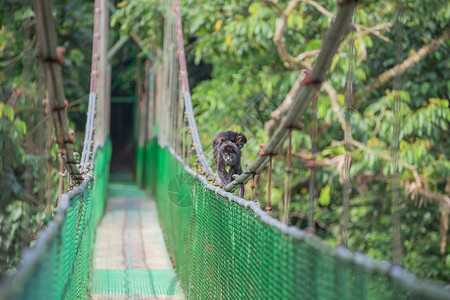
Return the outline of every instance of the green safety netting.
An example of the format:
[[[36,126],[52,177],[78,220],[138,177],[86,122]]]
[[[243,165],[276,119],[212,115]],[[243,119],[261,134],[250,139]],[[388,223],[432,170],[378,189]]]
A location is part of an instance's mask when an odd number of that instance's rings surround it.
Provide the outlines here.
[[[166,148],[160,148],[157,142],[149,142],[147,146],[145,156],[153,160],[146,160],[146,187],[156,196],[160,220],[164,228],[169,252],[175,262],[180,282],[186,296],[192,299],[449,299],[449,293],[430,283],[420,282],[401,268],[385,263],[375,262],[360,254],[354,254],[344,249],[331,248],[315,238],[294,227],[287,227],[270,217],[253,202],[246,201],[209,184],[203,176],[196,175],[191,169],[185,168],[180,159]]]
[[[160,219],[165,232],[168,249],[175,263],[179,279],[186,296],[192,299],[418,299],[449,299],[449,292],[433,283],[420,281],[400,268],[387,263],[375,262],[360,254],[354,254],[342,248],[331,248],[315,238],[294,227],[287,227],[270,217],[253,202],[246,201],[209,184],[203,176],[198,175],[182,164],[180,159],[169,149],[160,147],[157,141],[147,143],[144,155],[144,184],[156,197]],[[46,230],[40,234],[36,247],[24,253],[23,260],[16,274],[5,279],[0,284],[0,299],[88,299],[90,258],[94,239],[94,230],[103,212],[112,146],[108,142],[105,147],[98,150],[95,159],[94,178],[88,177],[81,186],[64,195],[60,210]]]
[[[14,275],[4,278],[0,284],[0,299],[34,300],[41,299],[45,300],[52,299],[88,299],[88,294],[90,259],[94,238],[95,227],[103,214],[111,153],[111,145],[108,141],[104,147],[97,149],[95,159],[95,168],[93,176],[87,176],[81,185],[62,197],[60,206],[56,215],[44,231],[40,232],[35,247],[23,252],[22,261]]]

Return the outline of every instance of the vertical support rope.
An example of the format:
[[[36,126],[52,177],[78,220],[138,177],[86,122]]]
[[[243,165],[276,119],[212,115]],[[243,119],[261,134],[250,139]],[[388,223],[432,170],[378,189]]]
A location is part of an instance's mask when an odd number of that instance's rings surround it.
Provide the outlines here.
[[[180,6],[179,0],[174,0],[174,6],[176,21],[176,32],[178,51],[178,56],[180,75],[184,92],[184,96],[185,108],[192,137],[194,147],[203,170],[209,178],[215,181],[217,177],[209,165],[204,154],[198,133],[193,111],[189,83],[186,62],[183,39],[183,33]]]
[[[340,239],[339,243],[347,247],[348,239],[349,206],[351,188],[351,183],[349,174],[351,163],[350,149],[351,127],[351,117],[350,113],[351,105],[351,98],[353,94],[353,67],[355,55],[354,34],[353,27],[351,30],[348,59],[348,69],[346,78],[345,95],[345,114],[344,137],[345,156],[344,157],[343,182],[343,208],[341,230],[338,240]]]
[[[289,185],[290,181],[290,177],[292,172],[291,166],[292,162],[292,130],[289,132],[288,145],[286,152],[286,170],[285,174],[284,191],[284,214],[282,218],[282,222],[285,224],[289,224],[289,211],[291,199],[291,194]]]
[[[400,197],[399,171],[398,160],[398,155],[400,140],[400,126],[401,94],[401,81],[402,79],[400,74],[396,74],[394,80],[393,86],[394,100],[393,115],[394,113],[394,127],[392,143],[392,155],[393,159],[392,166],[392,170],[394,178],[392,185],[392,223],[394,232],[393,235],[393,263],[400,265],[402,261],[401,229],[400,224],[400,205],[399,201]],[[402,60],[402,40],[404,4],[402,0],[397,0],[397,17],[396,24],[397,31],[395,37],[396,50],[395,57],[396,65],[400,64]]]
[[[313,98],[312,107],[313,111],[312,114],[313,122],[312,120],[313,125],[311,137],[311,146],[312,160],[309,166],[311,171],[310,175],[309,186],[308,213],[308,226],[307,230],[311,233],[315,233],[314,212],[315,185],[316,164],[315,164],[317,149],[317,105],[318,97],[317,88],[315,88]]]
[[[85,129],[85,135],[82,155],[79,166],[82,174],[87,173],[93,165],[91,161],[92,157],[91,152],[93,141],[96,100],[97,96],[96,91],[98,72],[98,57],[99,59],[98,47],[100,35],[99,31],[100,25],[100,16],[101,12],[100,7],[100,0],[95,0],[94,18],[93,39],[92,54],[90,86],[89,102],[86,122]]]
[[[265,209],[268,214],[270,215],[271,210],[272,212],[271,199],[271,187],[272,179],[271,181],[272,175],[272,160],[273,156],[271,155],[269,155],[269,160],[268,173],[267,192],[267,204]]]

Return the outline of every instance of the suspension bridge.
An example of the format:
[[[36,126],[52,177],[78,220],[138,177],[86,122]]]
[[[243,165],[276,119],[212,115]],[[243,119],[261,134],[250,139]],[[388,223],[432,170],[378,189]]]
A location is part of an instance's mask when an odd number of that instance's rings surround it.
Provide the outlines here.
[[[135,157],[135,174],[120,173],[109,179],[110,168],[118,168],[119,161],[111,160],[112,146],[109,138],[111,65],[108,59],[125,42],[121,41],[108,50],[109,17],[107,1],[95,0],[91,86],[83,152],[79,161],[74,156],[67,125],[60,67],[56,50],[56,35],[48,1],[36,1],[36,26],[41,39],[39,53],[46,70],[46,86],[60,157],[70,178],[70,191],[60,196],[58,212],[45,229],[39,233],[35,247],[23,251],[22,260],[15,274],[4,278],[0,283],[0,299],[302,299],[450,299],[450,291],[436,283],[417,279],[399,266],[384,262],[377,262],[343,247],[332,248],[311,234],[292,226],[287,226],[273,218],[256,203],[235,196],[232,192],[271,164],[271,155],[275,154],[313,98],[315,91],[322,82],[342,38],[347,32],[357,1],[341,1],[335,18],[322,44],[320,53],[310,74],[309,83],[302,86],[289,111],[258,158],[237,178],[227,186],[221,187],[202,149],[191,102],[182,31],[179,0],[167,0],[164,29],[164,47],[159,66],[148,52],[145,86],[133,124],[138,136]],[[146,50],[134,35],[135,40]]]

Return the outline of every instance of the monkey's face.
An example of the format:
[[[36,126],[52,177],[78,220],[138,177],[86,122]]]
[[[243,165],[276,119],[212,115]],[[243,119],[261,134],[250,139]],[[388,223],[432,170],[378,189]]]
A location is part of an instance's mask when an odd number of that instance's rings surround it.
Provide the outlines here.
[[[231,166],[236,164],[238,157],[237,153],[236,153],[232,147],[228,147],[224,149],[223,154],[223,158],[227,166]]]
[[[237,137],[236,138],[236,145],[241,149],[243,148],[247,141],[247,137],[243,133],[239,133]]]

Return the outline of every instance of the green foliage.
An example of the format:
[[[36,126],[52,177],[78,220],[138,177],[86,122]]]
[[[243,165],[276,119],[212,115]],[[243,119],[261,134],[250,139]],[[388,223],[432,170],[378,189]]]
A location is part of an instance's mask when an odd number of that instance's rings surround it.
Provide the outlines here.
[[[1,189],[0,198],[0,203],[2,206],[16,199],[20,199],[23,195],[23,189],[17,178],[16,170],[25,163],[25,152],[20,143],[26,132],[26,126],[23,121],[15,117],[14,111],[12,107],[0,102],[0,185]]]
[[[206,80],[191,82],[192,96],[200,138],[207,153],[211,152],[211,138],[216,131],[227,129],[246,132],[250,140],[243,150],[243,162],[252,162],[260,152],[259,143],[269,140],[263,128],[272,111],[282,102],[301,70],[285,69],[273,39],[280,14],[275,6],[267,2],[225,0],[200,1],[186,0],[180,2],[188,61],[199,66],[190,70],[191,80],[193,71],[206,66],[211,68]],[[361,143],[364,147],[353,146],[350,174],[353,188],[350,201],[349,248],[364,252],[379,259],[391,259],[392,242],[391,207],[390,201],[393,167],[391,150],[395,123],[393,110],[396,94],[390,81],[378,89],[364,94],[350,111],[352,138]],[[415,181],[415,172],[420,177],[423,185],[432,192],[442,195],[450,173],[448,132],[450,116],[448,93],[450,72],[448,41],[402,74],[400,121],[399,180],[410,183]],[[317,234],[334,246],[342,214],[342,160],[344,152],[342,126],[326,92],[320,90],[317,110],[320,135],[318,139],[319,160],[332,162],[331,167],[317,168],[315,193],[317,201],[315,213]],[[437,204],[433,204],[435,208],[414,206],[412,200],[424,200],[412,190],[405,190],[402,194],[402,237],[405,244],[404,265],[420,276],[448,280],[448,259],[442,259],[439,255]],[[354,91],[360,92],[380,74],[395,66],[395,36],[397,28],[391,27],[392,31],[386,30],[379,31],[388,40],[372,34],[355,35],[356,58],[350,59],[348,51],[350,36],[345,37],[339,53],[334,56],[327,81],[337,92],[338,110],[343,114],[346,73],[350,64],[354,64]],[[442,34],[448,26],[449,1],[437,0],[431,5],[425,2],[407,2],[403,23],[402,60]],[[331,20],[309,3],[302,0],[287,18],[286,27],[282,41],[293,56],[319,47]],[[115,14],[113,23],[127,24],[120,27],[125,34],[137,29],[142,34],[154,32],[162,17],[161,8],[151,1],[131,0]],[[294,159],[291,190],[290,223],[306,227],[309,169],[304,167],[302,161]],[[380,4],[376,1],[363,1],[359,5],[353,22],[366,27],[395,22],[398,12],[397,3]],[[292,134],[294,152],[311,148],[312,109],[308,109],[302,124],[305,130]],[[280,205],[284,187],[284,157],[274,160],[272,200],[274,207]],[[265,173],[259,180],[255,194],[261,207],[265,206],[267,186]],[[331,13],[336,14],[336,2],[330,0],[319,3]],[[432,212],[433,218],[423,222],[415,222],[418,217],[423,219]],[[289,1],[278,1],[279,8],[285,9]],[[157,13],[156,20],[146,20],[149,9],[151,17]],[[274,210],[273,214],[276,218],[280,211]],[[307,63],[314,63],[314,57]],[[280,153],[285,153],[285,145]]]
[[[117,4],[118,9],[111,17],[111,26],[113,27],[119,25],[121,35],[128,35],[134,32],[140,36],[145,37],[144,42],[149,45],[153,50],[157,49],[156,45],[161,45],[162,41],[162,34],[164,10],[166,5],[163,1],[151,0],[145,0],[143,1],[123,1]]]
[[[45,205],[49,205],[47,213],[51,216],[57,195],[58,183],[57,145],[53,143],[52,133],[46,129],[53,127],[51,120],[45,118],[43,101],[45,97],[45,85],[42,72],[37,63],[37,51],[34,13],[31,5],[25,5],[27,1],[6,1],[0,9],[3,17],[0,29],[0,206],[1,223],[0,234],[1,238],[0,247],[0,274],[19,261],[21,249],[30,245],[41,222]],[[72,3],[65,1],[52,1],[53,11],[58,35],[57,43],[67,49],[64,55],[63,75],[66,97],[71,104],[76,99],[78,104],[69,107],[70,127],[75,129],[75,149],[81,152],[81,145],[87,109],[87,96],[89,89],[89,79],[92,44],[93,12],[94,2]]]
[[[260,152],[259,143],[269,140],[263,126],[273,110],[282,102],[300,72],[285,68],[273,39],[280,15],[278,9],[268,2],[228,0],[181,0],[186,49],[191,78],[196,78],[191,70],[204,71],[207,75],[190,84],[200,138],[212,164],[211,138],[216,131],[227,129],[245,132],[250,139],[244,150],[243,162],[252,162]],[[364,93],[365,87],[381,74],[395,65],[395,37],[397,29],[379,31],[388,41],[370,33],[356,37],[355,44],[356,56],[352,59],[348,55],[349,35],[344,39],[339,53],[334,56],[327,82],[337,91],[338,111],[343,112],[346,74],[350,64],[354,64],[354,91],[365,94],[355,104],[350,113],[352,139],[362,143],[364,148],[353,146],[350,174],[353,188],[350,201],[349,248],[382,259],[390,259],[392,251],[392,237],[391,206],[393,174],[391,151],[395,122],[393,108],[396,94],[391,80],[375,91]],[[0,203],[7,213],[0,215],[1,235],[0,249],[14,255],[4,260],[10,266],[17,262],[18,249],[29,242],[31,234],[40,224],[39,206],[23,200],[25,176],[39,178],[37,166],[48,160],[54,163],[56,147],[52,148],[49,159],[26,150],[22,143],[38,123],[42,114],[31,113],[41,109],[41,100],[34,97],[40,88],[34,59],[35,43],[32,8],[10,1],[2,7],[5,17],[0,33],[0,185]],[[398,179],[408,183],[415,182],[415,171],[425,187],[435,194],[444,194],[450,172],[450,140],[448,135],[450,120],[449,98],[450,82],[450,45],[448,41],[402,74],[400,145],[398,156],[400,160]],[[332,166],[317,168],[315,189],[317,234],[335,246],[342,213],[342,158],[345,152],[342,126],[326,92],[322,89],[318,94],[318,161],[332,161]],[[440,206],[436,203],[420,208],[411,200],[424,200],[413,191],[404,190],[401,199],[402,236],[404,243],[404,265],[419,276],[450,281],[449,250],[443,255],[439,254],[439,224]],[[93,2],[73,3],[54,1],[54,13],[58,31],[58,43],[67,48],[63,70],[66,96],[71,102],[88,94],[93,20]],[[113,40],[136,31],[155,55],[161,50],[166,5],[164,1],[148,0],[129,0],[116,3],[117,10],[111,18]],[[402,60],[442,34],[449,26],[450,4],[443,0],[407,2],[403,23]],[[331,20],[306,1],[301,1],[288,17],[282,41],[291,55],[295,56],[306,51],[319,49]],[[303,164],[300,154],[292,162],[290,224],[306,227],[309,170]],[[381,5],[378,1],[369,0],[360,2],[353,22],[368,27],[395,22],[398,11],[395,1]],[[135,70],[137,46],[130,42],[121,58],[113,58],[113,67],[119,59],[126,67],[113,69],[120,79],[112,84],[116,95],[127,95],[135,91],[130,78],[136,78]],[[273,207],[280,205],[283,196],[285,169],[284,154],[274,160],[272,196]],[[308,109],[302,124],[305,129],[292,135],[294,152],[311,148],[312,109]],[[71,124],[80,134],[84,127],[86,104],[84,100],[77,111],[70,114]],[[263,173],[255,192],[261,206],[266,205],[267,177]],[[5,104],[16,87],[24,92],[14,108]],[[328,0],[319,3],[331,13],[336,14],[336,1]],[[32,190],[35,197],[41,187],[35,179]],[[285,9],[289,1],[278,1],[279,8]],[[280,211],[274,210],[273,215],[278,218]],[[313,56],[306,64],[313,65]]]
[[[0,216],[0,273],[12,272],[20,257],[16,254],[21,252],[21,250],[34,245],[29,243],[35,238],[35,234],[42,226],[46,218],[44,212],[36,212],[28,203],[16,200],[10,203],[5,207],[3,212]]]

